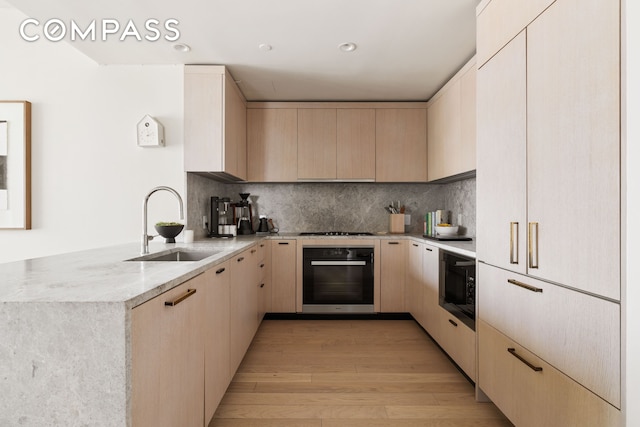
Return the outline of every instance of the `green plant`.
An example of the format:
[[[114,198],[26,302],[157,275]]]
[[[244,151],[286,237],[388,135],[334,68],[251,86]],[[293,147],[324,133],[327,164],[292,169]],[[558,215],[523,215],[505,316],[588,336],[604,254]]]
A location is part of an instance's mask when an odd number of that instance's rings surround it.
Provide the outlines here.
[[[158,226],[179,226],[184,225],[177,222],[159,222],[154,225]]]

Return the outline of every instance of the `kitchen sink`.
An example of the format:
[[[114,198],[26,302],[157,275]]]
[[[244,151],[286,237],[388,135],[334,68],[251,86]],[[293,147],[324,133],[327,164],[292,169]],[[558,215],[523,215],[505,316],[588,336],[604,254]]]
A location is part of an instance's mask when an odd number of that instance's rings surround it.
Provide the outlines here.
[[[141,256],[126,260],[127,261],[154,261],[175,262],[198,261],[223,252],[219,250],[189,250],[176,248],[169,250],[151,254]]]

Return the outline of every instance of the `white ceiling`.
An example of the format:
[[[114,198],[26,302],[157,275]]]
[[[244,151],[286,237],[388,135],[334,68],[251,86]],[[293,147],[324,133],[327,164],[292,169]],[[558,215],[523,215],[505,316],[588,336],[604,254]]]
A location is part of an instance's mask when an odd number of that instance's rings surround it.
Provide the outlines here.
[[[65,40],[100,64],[226,64],[248,100],[427,100],[475,53],[475,8],[479,0],[129,0],[7,0],[15,7],[41,23],[40,27],[28,27],[29,33],[35,33],[51,18],[61,19],[69,29],[73,20],[83,30],[95,19],[97,23],[97,40],[69,41],[69,30]],[[174,42],[145,40],[144,35],[154,35],[145,29],[145,23],[150,17],[161,21],[178,19],[179,41],[192,47],[187,54],[173,49]],[[121,25],[120,31],[102,42],[100,26],[103,19],[116,19]],[[123,41],[118,40],[130,19],[144,40],[130,36]],[[339,51],[338,44],[353,41],[358,49],[349,53]],[[273,47],[270,52],[258,48],[263,43]],[[53,43],[41,37],[36,43]],[[173,35],[160,27],[163,35]]]

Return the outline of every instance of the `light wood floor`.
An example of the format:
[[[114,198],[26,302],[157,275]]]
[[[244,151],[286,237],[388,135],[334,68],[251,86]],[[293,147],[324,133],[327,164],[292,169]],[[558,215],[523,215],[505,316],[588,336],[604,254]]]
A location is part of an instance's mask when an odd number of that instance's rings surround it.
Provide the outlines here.
[[[209,427],[291,427],[423,427],[512,426],[492,403],[477,403],[474,398],[474,389],[423,330],[412,320],[264,320],[241,365],[216,412]]]

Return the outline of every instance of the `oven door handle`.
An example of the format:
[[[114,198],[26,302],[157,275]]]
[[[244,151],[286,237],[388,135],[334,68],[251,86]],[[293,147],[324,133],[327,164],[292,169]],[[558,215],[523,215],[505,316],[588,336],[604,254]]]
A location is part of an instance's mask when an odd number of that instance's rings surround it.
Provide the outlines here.
[[[365,261],[339,261],[333,260],[331,261],[311,261],[311,265],[314,266],[363,266],[367,264],[367,262]]]

